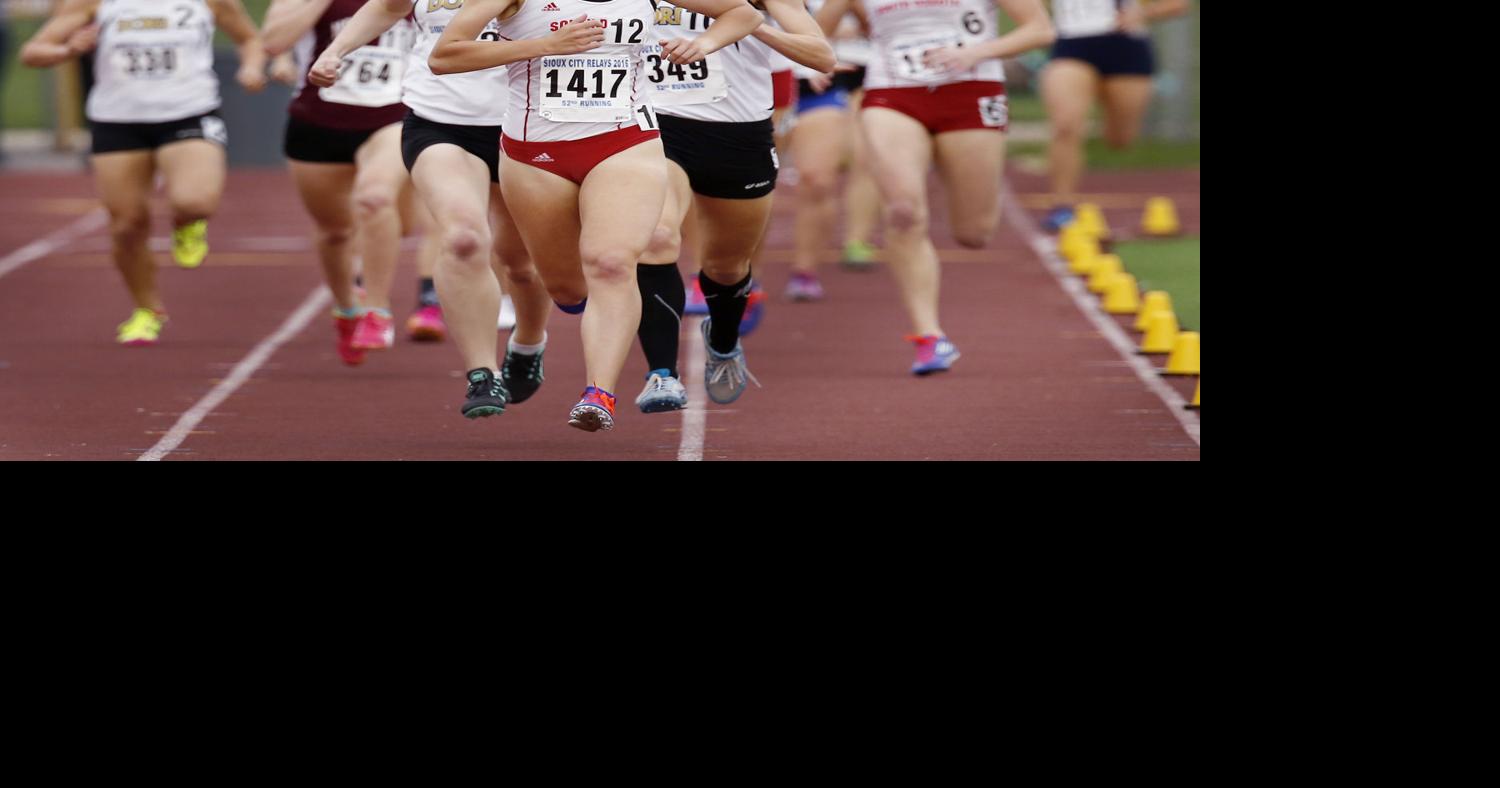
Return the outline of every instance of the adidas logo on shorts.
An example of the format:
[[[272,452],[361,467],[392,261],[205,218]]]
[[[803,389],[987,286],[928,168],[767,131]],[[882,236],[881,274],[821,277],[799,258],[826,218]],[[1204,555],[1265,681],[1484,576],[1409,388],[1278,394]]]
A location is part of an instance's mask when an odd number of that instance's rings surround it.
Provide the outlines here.
[[[544,12],[556,12],[560,10],[560,9],[555,2],[551,3],[548,3],[543,9]]]
[[[535,163],[555,163],[555,160],[546,153],[542,153],[534,158],[531,162]]]

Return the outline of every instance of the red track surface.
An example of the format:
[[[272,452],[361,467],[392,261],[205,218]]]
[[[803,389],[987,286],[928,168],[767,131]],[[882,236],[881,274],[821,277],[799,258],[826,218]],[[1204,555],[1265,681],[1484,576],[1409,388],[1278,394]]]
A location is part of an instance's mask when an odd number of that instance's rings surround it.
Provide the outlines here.
[[[954,249],[938,206],[939,245],[945,249],[944,325],[965,354],[953,373],[922,381],[905,374],[912,356],[901,335],[908,329],[889,274],[825,270],[829,302],[798,306],[781,300],[790,248],[790,200],[782,200],[761,276],[772,296],[767,321],[746,343],[752,368],[766,388],[753,388],[733,408],[708,407],[704,459],[1199,459],[1200,451],[1160,399],[1148,390],[1087,321],[1008,223],[990,249],[978,252]],[[108,258],[106,235],[98,230],[0,279],[0,459],[136,459],[311,294],[321,280],[304,239],[310,227],[285,175],[279,171],[235,171],[223,209],[210,228],[215,251],[199,271],[179,271],[163,257],[161,275],[172,320],[159,347],[123,349],[113,344],[114,328],[131,308]],[[682,433],[681,415],[640,415],[631,404],[646,368],[637,352],[626,371],[617,431],[589,435],[566,427],[566,413],[585,384],[575,318],[556,314],[552,323],[547,384],[533,400],[496,419],[470,423],[456,414],[465,387],[453,347],[400,344],[355,370],[337,363],[329,320],[320,315],[201,424],[169,459],[677,459]],[[74,221],[93,208],[91,184],[85,176],[0,174],[0,258]],[[1115,226],[1131,226],[1149,194],[1174,195],[1190,232],[1198,228],[1198,174],[1102,175],[1091,180]],[[414,287],[409,263],[397,285],[398,311],[410,307]],[[1039,209],[1025,194],[1043,189],[1039,179],[1016,176],[1023,203]],[[1190,397],[1192,381],[1174,384]]]

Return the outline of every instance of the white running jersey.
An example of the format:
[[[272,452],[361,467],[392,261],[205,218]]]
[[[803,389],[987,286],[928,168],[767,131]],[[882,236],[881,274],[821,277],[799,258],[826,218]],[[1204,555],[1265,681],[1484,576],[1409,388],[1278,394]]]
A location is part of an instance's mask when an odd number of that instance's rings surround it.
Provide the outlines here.
[[[657,44],[654,28],[655,16],[651,0],[524,0],[519,12],[500,23],[500,36],[509,41],[543,38],[584,13],[607,27],[604,44],[584,54],[541,57],[508,65],[511,111],[504,124],[504,134],[518,141],[550,142],[586,139],[636,125],[652,131],[658,128],[647,88],[644,63]]]
[[[483,71],[437,76],[431,70],[427,62],[438,40],[463,6],[463,0],[413,0],[417,37],[403,85],[402,102],[421,118],[438,123],[467,126],[499,126],[504,122],[509,96],[509,87],[505,66]],[[499,22],[492,19],[478,38],[487,41],[500,41]]]
[[[1059,38],[1074,38],[1105,35],[1118,31],[1118,14],[1122,3],[1118,0],[1052,0],[1055,27]]]
[[[214,72],[213,36],[216,28],[213,13],[203,0],[102,0],[94,18],[100,29],[94,64],[95,82],[87,101],[87,118],[104,123],[163,123],[194,117],[216,110],[221,104],[218,80]]]
[[[981,43],[998,37],[999,11],[994,0],[864,0],[875,48],[867,71],[866,88],[873,89],[923,87],[932,88],[948,84],[973,81],[1004,82],[1003,64],[997,59],[985,61],[972,70],[959,73],[943,73],[930,68],[924,62],[925,53],[936,49]]]
[[[743,123],[762,121],[771,118],[774,111],[774,99],[771,75],[771,47],[752,37],[747,37],[701,61],[685,66],[673,64],[661,56],[659,44],[647,57],[646,74],[654,106],[659,113],[686,119],[712,122]],[[660,40],[679,38],[694,39],[708,29],[713,20],[703,14],[682,9],[662,0],[656,10],[656,31]]]

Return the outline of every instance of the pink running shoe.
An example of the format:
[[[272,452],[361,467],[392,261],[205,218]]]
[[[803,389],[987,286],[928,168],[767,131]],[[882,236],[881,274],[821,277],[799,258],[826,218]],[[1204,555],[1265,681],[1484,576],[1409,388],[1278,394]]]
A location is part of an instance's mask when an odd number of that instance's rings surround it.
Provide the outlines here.
[[[438,305],[425,305],[412,314],[406,323],[406,329],[410,338],[417,342],[444,342],[447,332],[441,309]]]
[[[337,314],[334,316],[337,336],[337,351],[342,362],[349,366],[360,366],[365,360],[366,356],[365,351],[354,347],[353,340],[361,320],[359,317],[343,317]]]
[[[825,292],[818,277],[814,274],[799,272],[794,272],[786,288],[786,297],[793,302],[816,302],[824,300]]]
[[[352,342],[353,347],[360,350],[386,350],[394,346],[394,320],[389,316],[371,310],[365,312],[358,324]]]

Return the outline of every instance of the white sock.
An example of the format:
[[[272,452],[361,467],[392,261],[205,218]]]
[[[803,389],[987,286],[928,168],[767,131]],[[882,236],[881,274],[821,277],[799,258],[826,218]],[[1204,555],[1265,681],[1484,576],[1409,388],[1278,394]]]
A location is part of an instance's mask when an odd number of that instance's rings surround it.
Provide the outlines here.
[[[516,342],[513,334],[507,346],[509,352],[524,356],[534,356],[542,353],[545,349],[547,344],[548,334],[545,332],[541,343],[534,345],[524,345]]]

